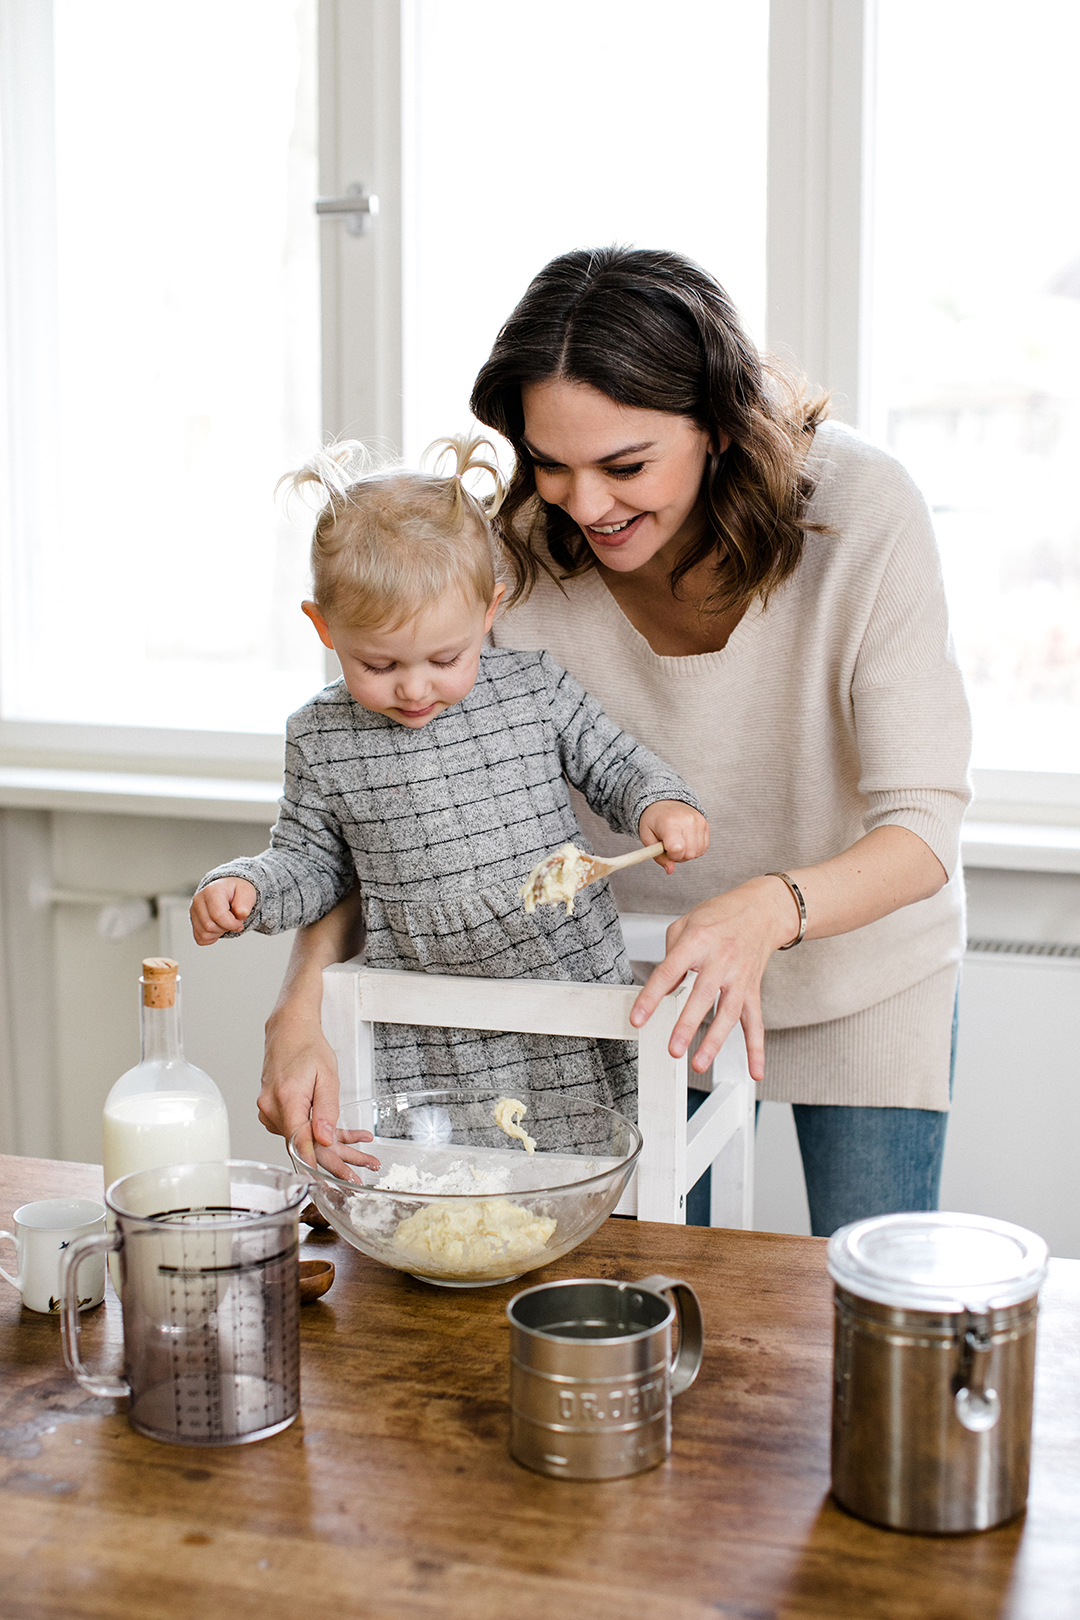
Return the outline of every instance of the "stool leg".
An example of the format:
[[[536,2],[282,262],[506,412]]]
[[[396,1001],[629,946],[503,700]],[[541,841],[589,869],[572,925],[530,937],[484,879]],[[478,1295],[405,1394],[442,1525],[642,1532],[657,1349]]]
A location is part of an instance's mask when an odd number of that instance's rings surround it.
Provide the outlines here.
[[[638,1119],[644,1142],[638,1173],[638,1218],[677,1224],[685,1224],[687,1058],[673,1059],[667,1049],[684,997],[673,995],[664,1000],[638,1035]]]

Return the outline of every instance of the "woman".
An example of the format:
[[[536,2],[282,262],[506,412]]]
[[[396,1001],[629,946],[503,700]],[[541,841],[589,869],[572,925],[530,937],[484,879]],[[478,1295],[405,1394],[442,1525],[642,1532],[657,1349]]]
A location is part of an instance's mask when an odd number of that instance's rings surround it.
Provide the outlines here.
[[[951,649],[938,559],[925,504],[898,464],[833,423],[777,370],[763,366],[723,291],[703,270],[673,254],[611,249],[563,255],[539,274],[504,327],[472,394],[473,414],[512,442],[518,465],[499,522],[518,577],[510,609],[494,628],[500,644],[547,649],[594,693],[615,720],[665,757],[699,791],[712,823],[711,853],[669,880],[639,867],[623,874],[615,893],[623,908],[684,913],[668,932],[666,957],[642,989],[632,1019],[639,1026],[690,969],[699,975],[670,1046],[680,1056],[718,998],[718,1008],[691,1065],[700,1074],[739,1020],[761,1097],[793,1102],[815,1234],[868,1214],[936,1206],[951,1080],[951,1038],[964,918],[958,852],[971,733],[961,680]],[[321,966],[348,953],[358,913],[356,898],[298,942],[289,976],[272,1019],[260,1115],[271,1130],[296,1128],[311,1109],[317,1135],[328,1141],[337,1105],[333,1058],[317,1027]],[[599,830],[579,805],[586,833]]]

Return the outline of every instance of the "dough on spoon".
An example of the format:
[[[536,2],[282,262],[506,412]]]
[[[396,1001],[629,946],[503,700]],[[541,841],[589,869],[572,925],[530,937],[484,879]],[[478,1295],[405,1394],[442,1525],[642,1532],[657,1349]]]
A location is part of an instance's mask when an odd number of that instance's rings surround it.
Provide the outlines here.
[[[526,1104],[517,1099],[502,1097],[497,1100],[494,1109],[494,1122],[507,1136],[520,1140],[528,1154],[535,1153],[536,1141],[522,1128],[521,1121],[527,1111]]]
[[[530,874],[520,891],[527,914],[533,912],[538,904],[549,905],[565,904],[567,914],[574,914],[573,897],[587,880],[592,858],[579,850],[571,843],[567,843],[539,863]]]

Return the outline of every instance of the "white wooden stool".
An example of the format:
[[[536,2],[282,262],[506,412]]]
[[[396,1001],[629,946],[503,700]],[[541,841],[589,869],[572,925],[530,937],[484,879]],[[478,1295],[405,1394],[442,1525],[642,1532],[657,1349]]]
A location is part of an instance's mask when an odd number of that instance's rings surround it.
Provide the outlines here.
[[[668,996],[640,1032],[628,1022],[638,990],[635,986],[593,985],[562,981],[477,978],[371,969],[358,959],[325,969],[322,1026],[338,1057],[342,1104],[374,1095],[374,1023],[395,1023],[631,1040],[639,1047],[638,1118],[644,1141],[638,1172],[619,1205],[619,1212],[657,1221],[684,1223],[686,1194],[709,1164],[719,1162],[713,1178],[713,1224],[749,1225],[752,1189],[745,1161],[752,1141],[752,1093],[735,1077],[722,1080],[689,1123],[686,1119],[687,1060],[671,1058],[666,1047],[690,989],[690,981]]]
[[[708,1070],[701,1075],[688,1071],[689,1084],[712,1095],[703,1107],[720,1112],[724,1121],[714,1159],[703,1159],[703,1166],[711,1163],[710,1226],[751,1229],[753,1217],[756,1088],[749,1072],[744,1036],[737,1024]],[[628,954],[635,967],[650,970],[666,955],[666,933],[678,915],[622,912],[620,922]],[[698,1041],[694,1040],[687,1055],[692,1058]],[[693,1120],[687,1133],[693,1141]],[[695,1185],[690,1177],[688,1187]]]

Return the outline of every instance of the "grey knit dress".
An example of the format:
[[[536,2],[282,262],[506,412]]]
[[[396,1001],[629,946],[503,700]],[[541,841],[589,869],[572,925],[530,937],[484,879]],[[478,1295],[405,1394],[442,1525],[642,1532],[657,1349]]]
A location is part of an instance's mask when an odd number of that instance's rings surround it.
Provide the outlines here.
[[[319,920],[359,882],[363,898],[368,966],[436,973],[620,983],[633,982],[608,882],[591,885],[576,897],[573,916],[554,906],[526,913],[518,890],[536,863],[569,839],[587,848],[569,802],[568,780],[616,832],[635,835],[644,809],[660,798],[701,805],[682,779],[610,720],[595,700],[545,653],[486,648],[473,691],[422,728],[410,729],[358,705],[339,680],[302,707],[288,722],[284,794],[268,852],[218,866],[202,883],[230,875],[249,879],[259,896],[245,927],[272,934]],[[376,1029],[376,1083],[379,1091],[485,1085],[532,1093],[530,1118],[541,1124],[546,1147],[566,1146],[576,1135],[570,1119],[577,1109],[599,1101],[636,1117],[636,1050],[633,1042],[380,1024]]]

